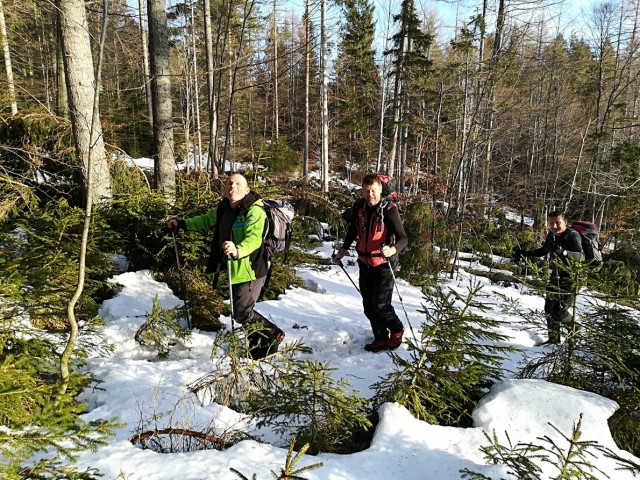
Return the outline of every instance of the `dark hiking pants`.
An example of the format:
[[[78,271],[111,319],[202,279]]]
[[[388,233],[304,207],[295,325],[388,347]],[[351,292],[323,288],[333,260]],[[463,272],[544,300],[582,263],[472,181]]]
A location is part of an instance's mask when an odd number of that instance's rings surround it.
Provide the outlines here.
[[[266,276],[258,279],[247,282],[232,285],[233,304],[234,314],[234,320],[243,325],[253,322],[256,315],[254,311],[254,306],[258,299],[265,281]]]
[[[254,306],[258,299],[265,282],[266,276],[252,281],[233,285],[232,288],[234,311],[234,319],[243,326],[247,333],[249,352],[250,356],[254,359],[261,359],[276,351],[284,332],[268,319],[258,312],[254,311]]]
[[[359,262],[359,287],[362,295],[364,311],[365,316],[369,319],[375,339],[380,340],[388,338],[390,333],[398,332],[403,330],[403,326],[391,303],[393,294],[394,282],[391,270],[388,263],[376,267],[372,267]]]
[[[569,324],[572,320],[572,314],[571,310],[575,302],[575,296],[571,291],[571,285],[554,285],[548,286],[545,301],[545,311],[547,323],[549,341],[553,343],[560,343],[560,332],[562,324]]]

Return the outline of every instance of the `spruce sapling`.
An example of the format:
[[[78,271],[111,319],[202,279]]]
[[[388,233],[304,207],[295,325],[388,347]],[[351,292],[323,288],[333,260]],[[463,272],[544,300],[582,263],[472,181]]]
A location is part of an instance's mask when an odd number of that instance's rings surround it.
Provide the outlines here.
[[[371,425],[364,412],[365,401],[354,394],[347,393],[348,382],[343,379],[336,380],[331,376],[335,370],[328,362],[308,361],[291,362],[287,371],[277,376],[272,385],[261,386],[248,397],[247,410],[257,416],[259,427],[269,425],[277,432],[283,434],[291,432],[303,443],[308,443],[310,452],[314,454],[321,452],[334,452],[357,429],[368,429]]]
[[[417,418],[434,424],[460,425],[462,420],[470,418],[470,412],[479,397],[479,389],[488,383],[502,378],[502,362],[508,353],[514,351],[513,347],[499,345],[508,338],[496,332],[502,323],[481,314],[487,309],[477,298],[481,287],[478,283],[470,286],[467,294],[463,296],[452,290],[444,291],[440,288],[433,288],[425,297],[424,308],[420,311],[425,314],[426,320],[422,325],[420,339],[407,338],[408,359],[390,352],[395,369],[373,386],[375,393],[374,401],[378,405],[387,401],[396,401],[407,408]]]

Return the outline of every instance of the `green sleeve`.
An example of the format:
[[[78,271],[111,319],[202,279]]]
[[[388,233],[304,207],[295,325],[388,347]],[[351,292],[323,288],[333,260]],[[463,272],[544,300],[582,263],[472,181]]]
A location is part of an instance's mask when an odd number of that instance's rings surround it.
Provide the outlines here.
[[[210,210],[206,213],[202,215],[185,218],[185,221],[188,231],[193,231],[208,230],[214,228],[216,224],[217,216],[217,209],[215,208]]]
[[[249,209],[246,216],[244,238],[236,245],[238,252],[238,258],[246,257],[262,246],[263,240],[264,229],[266,218],[266,214],[263,208],[254,204]]]

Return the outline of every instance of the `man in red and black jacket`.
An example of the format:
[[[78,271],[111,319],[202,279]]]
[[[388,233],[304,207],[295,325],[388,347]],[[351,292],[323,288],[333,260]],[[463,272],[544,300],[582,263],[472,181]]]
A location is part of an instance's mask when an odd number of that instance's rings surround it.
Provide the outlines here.
[[[365,350],[370,351],[393,350],[399,347],[402,342],[404,328],[391,303],[394,284],[394,275],[391,269],[397,266],[398,260],[397,254],[406,247],[408,240],[400,216],[397,205],[382,195],[382,183],[377,174],[370,174],[364,177],[362,184],[362,192],[363,198],[354,204],[352,218],[343,245],[332,258],[333,263],[339,263],[355,240],[359,269],[359,287],[363,299],[364,313],[370,322],[375,340],[365,346]]]

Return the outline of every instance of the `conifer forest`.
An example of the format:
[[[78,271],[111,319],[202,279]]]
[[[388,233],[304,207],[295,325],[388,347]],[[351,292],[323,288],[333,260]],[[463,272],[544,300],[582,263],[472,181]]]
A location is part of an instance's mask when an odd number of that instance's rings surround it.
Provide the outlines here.
[[[547,213],[560,210],[573,220],[587,220],[598,226],[605,262],[598,273],[576,266],[577,289],[628,309],[640,307],[640,0],[596,1],[581,10],[567,0],[297,0],[0,0],[0,398],[0,446],[0,478],[52,478],[61,471],[59,463],[27,463],[33,454],[50,448],[73,458],[74,450],[99,446],[116,426],[117,418],[94,423],[77,422],[85,407],[76,396],[93,381],[78,368],[89,353],[103,348],[94,338],[100,304],[116,292],[107,280],[117,271],[111,254],[124,254],[130,271],[146,269],[190,301],[185,305],[190,325],[205,331],[220,331],[219,316],[229,314],[224,288],[215,289],[204,273],[210,238],[196,235],[179,237],[181,265],[176,266],[177,247],[162,219],[200,214],[220,201],[222,181],[230,171],[242,170],[262,197],[285,198],[297,208],[289,264],[276,266],[267,294],[272,299],[301,281],[294,271],[297,264],[329,264],[304,250],[313,241],[343,242],[346,229],[344,212],[359,196],[362,176],[375,171],[393,177],[410,245],[400,258],[399,277],[431,294],[440,274],[454,275],[461,252],[474,252],[490,269],[478,273],[497,283],[514,281],[493,270],[497,256],[511,260],[514,248],[535,249],[545,239]],[[610,426],[620,447],[640,455],[640,411],[640,326],[620,311],[595,311],[593,324],[608,315],[625,328],[581,350],[527,367],[522,376],[542,378],[612,397],[623,406]],[[489,376],[499,377],[495,364],[470,380],[462,398],[434,398],[438,389],[429,373],[417,382],[424,397],[412,397],[420,418],[445,425],[453,417],[464,424],[477,400],[470,392]],[[548,273],[543,261],[509,264],[514,276],[543,292]],[[450,327],[461,319],[451,302],[441,302]],[[31,426],[41,427],[45,434],[11,434]],[[153,168],[143,169],[133,159],[150,158]],[[456,343],[453,332],[436,330],[447,342]],[[445,18],[437,7],[445,5],[455,14]],[[469,326],[456,326],[455,335],[469,334]]]

